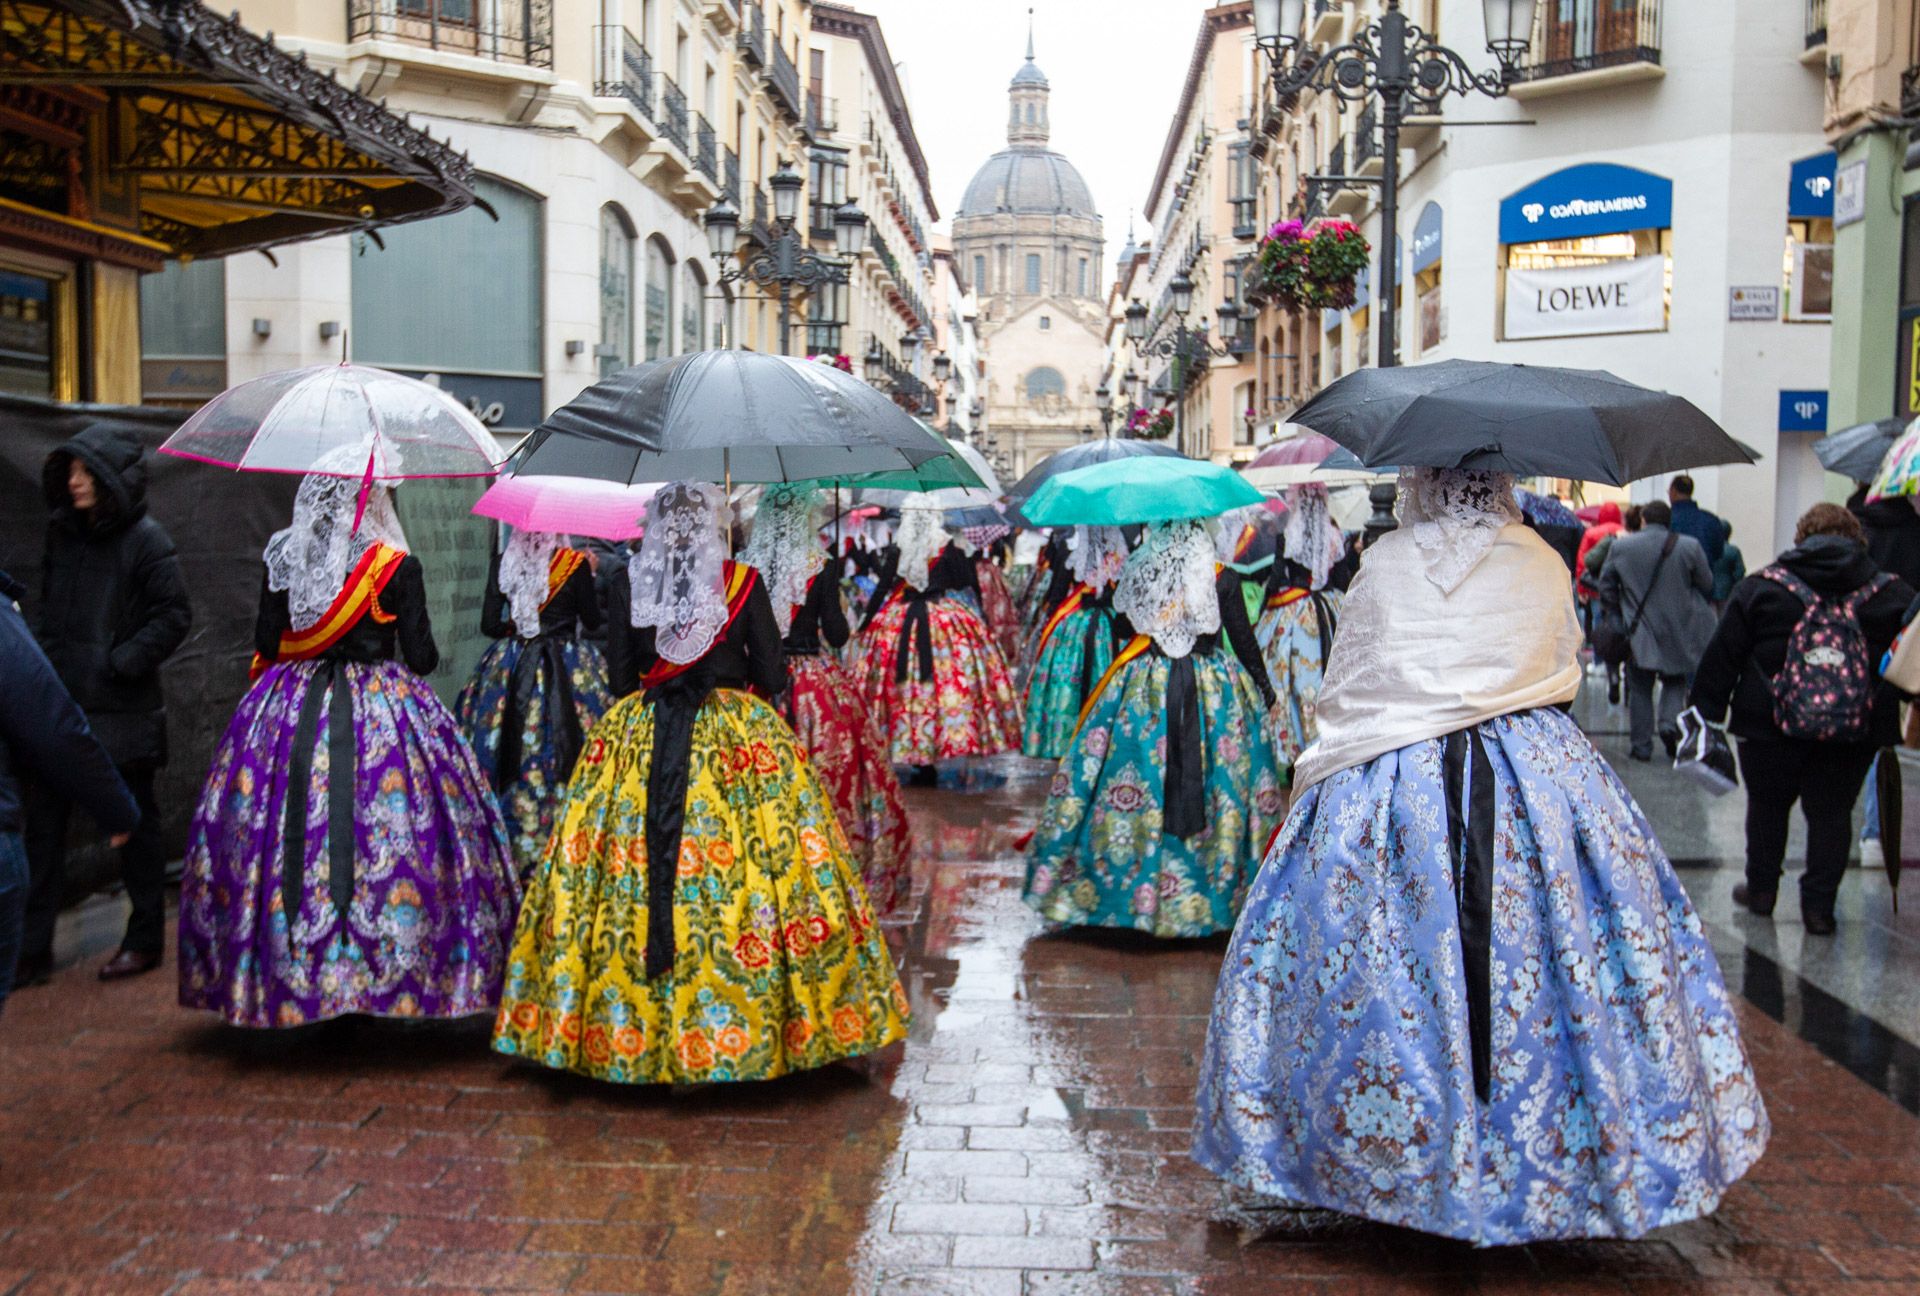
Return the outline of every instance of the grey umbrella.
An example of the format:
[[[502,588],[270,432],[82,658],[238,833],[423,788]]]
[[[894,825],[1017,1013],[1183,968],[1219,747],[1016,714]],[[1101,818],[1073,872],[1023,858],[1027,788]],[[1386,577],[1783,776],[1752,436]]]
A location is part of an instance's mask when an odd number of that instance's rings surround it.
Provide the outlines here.
[[[1452,360],[1408,367],[1360,369],[1337,380],[1292,415],[1293,421],[1338,441],[1369,468],[1426,466],[1504,471],[1520,476],[1549,476],[1622,485],[1644,477],[1706,465],[1753,462],[1753,456],[1686,398],[1638,386],[1603,371]]]
[[[1907,421],[1896,416],[1871,422],[1854,425],[1815,440],[1811,448],[1825,469],[1858,482],[1870,482],[1876,477],[1887,452],[1907,426]]]
[[[798,481],[915,467],[950,451],[948,446],[880,392],[833,367],[798,358],[729,350],[699,352],[625,369],[594,384],[535,428],[514,458],[510,471],[518,475],[562,475],[628,482],[684,480],[754,482]]]

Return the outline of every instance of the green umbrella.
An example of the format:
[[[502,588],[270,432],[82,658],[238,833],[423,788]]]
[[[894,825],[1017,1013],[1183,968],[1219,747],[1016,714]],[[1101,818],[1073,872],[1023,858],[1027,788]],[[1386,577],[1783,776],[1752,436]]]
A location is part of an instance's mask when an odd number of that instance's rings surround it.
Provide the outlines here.
[[[844,487],[866,489],[886,489],[919,492],[956,488],[980,489],[986,486],[978,472],[954,447],[952,442],[941,439],[948,451],[914,467],[882,471],[875,473],[853,473],[812,479],[812,483],[823,488]]]
[[[1224,466],[1207,461],[1155,456],[1118,459],[1062,473],[1047,480],[1022,507],[1023,514],[1036,526],[1087,525],[1128,525],[1215,516],[1232,509],[1263,503],[1264,496],[1241,475]]]

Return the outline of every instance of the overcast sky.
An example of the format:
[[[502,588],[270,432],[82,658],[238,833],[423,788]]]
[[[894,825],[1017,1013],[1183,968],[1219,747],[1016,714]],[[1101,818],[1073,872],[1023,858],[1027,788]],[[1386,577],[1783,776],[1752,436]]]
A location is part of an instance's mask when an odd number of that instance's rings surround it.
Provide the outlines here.
[[[1106,226],[1108,270],[1126,235],[1128,211],[1143,205],[1179,93],[1205,4],[1190,0],[850,0],[856,7],[878,16],[907,89],[915,127],[927,158],[944,229],[973,173],[987,157],[1005,147],[1006,86],[1023,61],[1029,6],[1036,16],[1036,61],[1051,82],[1052,146],[1073,161],[1090,186]]]

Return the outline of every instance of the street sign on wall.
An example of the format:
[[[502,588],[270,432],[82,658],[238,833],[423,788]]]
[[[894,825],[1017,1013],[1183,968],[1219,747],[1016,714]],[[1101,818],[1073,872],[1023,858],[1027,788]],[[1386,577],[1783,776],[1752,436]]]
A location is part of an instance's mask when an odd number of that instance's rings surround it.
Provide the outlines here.
[[[1779,314],[1780,288],[1776,285],[1733,286],[1729,290],[1729,321],[1772,321],[1777,319]]]
[[[1529,270],[1510,267],[1506,272],[1506,295],[1503,338],[1509,340],[1664,330],[1666,325],[1664,295],[1665,257],[1655,255],[1582,266]]]
[[[1835,228],[1842,228],[1864,219],[1866,211],[1867,163],[1863,158],[1838,169],[1835,178],[1832,218]]]

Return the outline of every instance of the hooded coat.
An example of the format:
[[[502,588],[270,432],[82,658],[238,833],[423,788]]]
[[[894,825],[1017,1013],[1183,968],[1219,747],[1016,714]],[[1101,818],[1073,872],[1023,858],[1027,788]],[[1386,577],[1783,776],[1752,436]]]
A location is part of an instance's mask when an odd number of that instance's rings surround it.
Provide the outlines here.
[[[1736,585],[1721,621],[1700,662],[1690,698],[1709,722],[1727,721],[1731,733],[1742,738],[1781,738],[1774,722],[1772,680],[1784,666],[1791,637],[1806,610],[1801,601],[1779,582],[1754,574]],[[1823,597],[1842,597],[1872,580],[1881,571],[1864,547],[1842,536],[1814,536],[1775,559]],[[1859,615],[1870,665],[1877,677],[1879,662],[1899,631],[1915,591],[1898,577],[1864,604]],[[1882,680],[1875,693],[1869,741],[1884,747],[1898,741],[1898,694]]]
[[[1862,524],[1867,538],[1867,551],[1879,569],[1894,575],[1916,589],[1920,589],[1920,510],[1915,509],[1912,497],[1892,498],[1866,503],[1867,487],[1861,486],[1847,502],[1847,507]]]
[[[173,543],[164,528],[147,514],[145,449],[137,430],[102,422],[87,427],[47,457],[42,489],[52,514],[48,530],[38,631],[41,647],[117,765],[164,765],[167,754],[165,715],[159,668],[183,643],[191,626],[191,607]],[[86,516],[73,507],[67,481],[73,460],[83,462],[97,483],[99,504]]]

